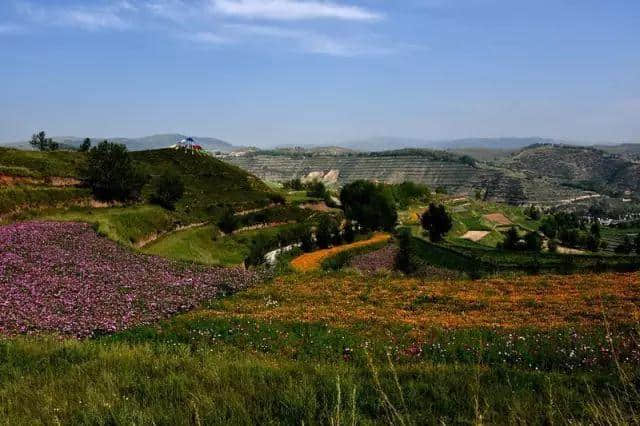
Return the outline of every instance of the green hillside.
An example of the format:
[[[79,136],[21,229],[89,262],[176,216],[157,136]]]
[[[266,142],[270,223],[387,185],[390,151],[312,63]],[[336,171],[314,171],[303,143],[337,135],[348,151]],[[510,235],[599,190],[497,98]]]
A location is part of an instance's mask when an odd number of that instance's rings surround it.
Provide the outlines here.
[[[131,153],[133,160],[150,176],[149,183],[143,188],[141,201],[135,203],[106,208],[104,204],[93,206],[90,190],[74,181],[64,186],[54,186],[57,180],[52,177],[61,177],[81,179],[86,157],[85,153],[66,151],[49,152],[27,151],[1,148],[0,153],[0,185],[0,213],[2,222],[37,219],[83,221],[95,224],[100,232],[112,239],[127,244],[138,244],[155,234],[165,232],[181,224],[215,221],[226,206],[232,206],[235,211],[262,207],[269,204],[276,194],[256,177],[234,166],[225,163],[205,154],[193,154],[183,151],[168,149],[135,152]],[[185,185],[184,196],[177,202],[175,211],[169,211],[156,206],[147,205],[152,196],[154,179],[166,170],[173,170],[182,177]]]
[[[272,190],[256,177],[236,167],[204,154],[193,154],[180,150],[163,149],[158,150],[131,152],[132,158],[146,168],[152,179],[169,169],[176,171],[182,178],[185,184],[185,192],[183,198],[176,204],[176,211],[193,219],[206,220],[219,213],[224,205],[233,205],[235,210],[248,209],[267,205],[275,194]],[[152,186],[148,185],[143,190],[143,197],[149,198]]]
[[[80,174],[80,170],[85,160],[85,154],[74,151],[59,151],[51,152],[29,151],[14,149],[0,147],[0,175],[5,175],[27,177],[49,177],[53,176],[66,177],[76,177]]]

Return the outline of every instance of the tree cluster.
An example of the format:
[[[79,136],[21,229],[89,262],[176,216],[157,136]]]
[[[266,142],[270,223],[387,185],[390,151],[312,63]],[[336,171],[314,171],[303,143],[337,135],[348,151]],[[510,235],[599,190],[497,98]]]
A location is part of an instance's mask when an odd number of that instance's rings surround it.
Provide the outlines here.
[[[41,151],[54,151],[59,149],[59,144],[52,139],[47,137],[45,131],[40,131],[40,132],[33,134],[30,143],[31,146]]]
[[[395,200],[389,187],[363,180],[359,180],[344,186],[340,194],[340,200],[347,218],[355,222],[365,231],[383,230],[390,231],[394,229],[397,221],[397,213],[395,205]]]

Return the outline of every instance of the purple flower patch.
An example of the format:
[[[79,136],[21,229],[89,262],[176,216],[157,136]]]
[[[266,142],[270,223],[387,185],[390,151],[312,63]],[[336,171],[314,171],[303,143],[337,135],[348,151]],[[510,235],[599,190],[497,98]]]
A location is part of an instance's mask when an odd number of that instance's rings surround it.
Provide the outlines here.
[[[122,330],[135,325],[148,324],[176,313],[190,309],[225,292],[234,292],[245,288],[256,282],[256,275],[239,267],[221,268],[182,264],[158,257],[135,253],[95,233],[89,225],[80,223],[38,222],[27,222],[0,227],[0,334],[35,334],[43,332],[54,332],[77,337],[85,337]]]

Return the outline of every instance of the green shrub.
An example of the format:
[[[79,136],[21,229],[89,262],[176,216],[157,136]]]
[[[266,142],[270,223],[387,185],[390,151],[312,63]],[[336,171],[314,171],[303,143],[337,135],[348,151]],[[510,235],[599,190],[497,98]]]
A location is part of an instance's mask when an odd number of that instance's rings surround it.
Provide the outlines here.
[[[181,177],[174,170],[169,169],[160,176],[154,181],[154,192],[152,198],[153,202],[169,210],[175,210],[175,203],[183,196],[185,187]]]

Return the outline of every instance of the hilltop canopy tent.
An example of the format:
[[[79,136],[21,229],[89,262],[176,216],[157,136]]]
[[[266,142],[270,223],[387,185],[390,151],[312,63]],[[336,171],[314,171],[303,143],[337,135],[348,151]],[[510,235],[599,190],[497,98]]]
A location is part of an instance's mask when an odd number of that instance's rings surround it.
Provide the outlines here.
[[[195,138],[190,137],[186,137],[188,138],[183,139],[176,143],[173,147],[177,149],[181,148],[184,149],[195,151],[200,151],[203,149],[201,145],[197,144],[194,139]]]

